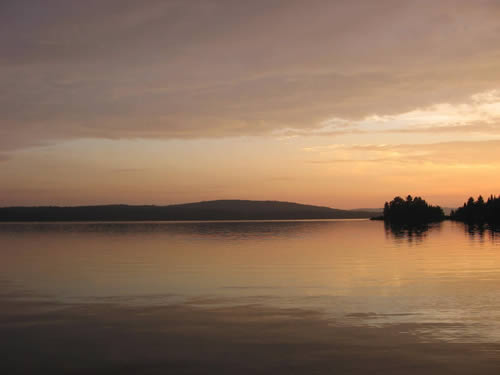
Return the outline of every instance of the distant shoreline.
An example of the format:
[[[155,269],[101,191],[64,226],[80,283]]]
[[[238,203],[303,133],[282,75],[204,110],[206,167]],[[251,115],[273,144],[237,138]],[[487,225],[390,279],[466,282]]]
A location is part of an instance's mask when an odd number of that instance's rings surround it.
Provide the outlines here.
[[[61,207],[53,206],[27,207],[6,207],[0,208],[0,222],[94,222],[101,221],[118,222],[149,221],[153,222],[164,221],[174,222],[187,221],[227,221],[292,220],[352,219],[369,219],[378,213],[374,211],[343,210],[326,207],[300,204],[291,202],[235,200],[218,200],[165,206],[104,205],[90,206]]]
[[[228,220],[224,219],[216,220],[62,220],[56,221],[52,220],[38,221],[30,221],[26,220],[22,221],[4,221],[0,220],[0,225],[7,224],[23,224],[27,223],[32,224],[113,224],[117,223],[128,224],[135,224],[133,223],[142,224],[173,224],[220,223],[269,223],[304,222],[327,221],[369,221],[373,218],[364,217],[360,218],[350,218],[328,219],[248,219]]]

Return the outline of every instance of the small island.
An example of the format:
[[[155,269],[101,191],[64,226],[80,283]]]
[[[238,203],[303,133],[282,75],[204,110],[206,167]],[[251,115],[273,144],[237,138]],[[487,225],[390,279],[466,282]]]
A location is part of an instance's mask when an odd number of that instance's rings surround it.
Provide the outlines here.
[[[402,225],[418,225],[443,221],[446,217],[443,210],[440,206],[433,206],[428,204],[425,200],[420,197],[413,198],[410,194],[406,199],[398,196],[389,202],[385,202],[384,206],[383,215],[378,217],[372,218],[374,220],[383,220],[388,223]]]

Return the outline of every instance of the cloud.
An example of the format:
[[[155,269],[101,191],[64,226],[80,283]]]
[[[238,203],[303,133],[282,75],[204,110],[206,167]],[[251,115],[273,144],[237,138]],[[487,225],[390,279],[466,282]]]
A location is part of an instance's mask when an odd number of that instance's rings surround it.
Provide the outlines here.
[[[146,168],[115,168],[109,171],[112,173],[138,173],[147,170]]]
[[[416,165],[431,164],[444,166],[498,169],[500,162],[499,156],[500,140],[492,141],[456,142],[449,142],[429,144],[399,144],[395,145],[387,144],[331,145],[325,146],[309,147],[304,150],[317,157],[305,162],[315,164],[348,163],[387,163],[404,164],[411,163]]]
[[[440,103],[406,112],[390,115],[371,115],[359,120],[351,120],[339,118],[333,118],[322,122],[320,127],[313,129],[299,129],[289,128],[278,130],[276,134],[291,136],[296,135],[317,135],[336,136],[350,134],[387,133],[468,133],[472,132],[488,134],[500,134],[500,90],[492,90],[472,95],[466,102],[452,104],[448,103]]]
[[[367,131],[344,125],[358,123],[376,114],[393,122],[437,103],[455,106],[468,100],[472,94],[500,88],[500,34],[499,30],[500,4],[495,1],[437,1],[402,2],[398,0],[364,1],[263,1],[239,2],[220,0],[201,2],[152,0],[146,3],[124,0],[73,2],[50,0],[40,3],[24,0],[10,0],[0,4],[0,79],[3,89],[0,99],[1,150],[60,140],[90,137],[107,138],[197,138],[271,134],[289,128],[298,135],[318,132],[331,135]],[[343,124],[328,125],[329,119],[343,119]],[[375,126],[384,129],[383,121],[374,121]],[[438,120],[427,127],[440,126]]]

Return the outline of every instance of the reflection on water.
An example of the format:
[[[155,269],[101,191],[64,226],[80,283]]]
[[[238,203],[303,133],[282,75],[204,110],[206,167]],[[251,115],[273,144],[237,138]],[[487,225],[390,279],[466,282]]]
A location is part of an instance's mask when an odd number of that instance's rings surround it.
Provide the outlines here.
[[[397,224],[386,222],[384,222],[385,232],[386,230],[386,236],[391,236],[395,242],[405,241],[409,244],[419,244],[425,239],[427,235],[430,230],[437,231],[441,229],[441,223],[423,224],[413,225]]]
[[[426,325],[420,331],[421,336],[454,341],[500,342],[500,265],[499,236],[495,228],[467,227],[460,223],[448,222],[417,228],[386,226],[381,222],[355,220],[345,221],[198,222],[180,223],[70,223],[0,224],[0,294],[19,297],[46,296],[64,303],[114,303],[137,306],[188,304],[192,306],[230,306],[253,305],[304,309],[324,313],[340,325],[378,326],[388,324],[409,324]]]
[[[495,243],[500,243],[500,226],[495,224],[489,224],[484,223],[480,224],[464,224],[464,228],[465,232],[469,235],[471,240],[476,240],[479,242],[484,243],[485,241],[489,241]]]

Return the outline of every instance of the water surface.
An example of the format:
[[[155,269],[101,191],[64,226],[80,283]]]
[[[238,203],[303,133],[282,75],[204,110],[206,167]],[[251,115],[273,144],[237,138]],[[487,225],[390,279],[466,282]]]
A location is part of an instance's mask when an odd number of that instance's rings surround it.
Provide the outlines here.
[[[391,328],[396,338],[411,337],[412,345],[477,344],[481,353],[491,353],[489,360],[498,360],[497,352],[500,339],[500,235],[493,230],[467,227],[460,223],[446,222],[415,230],[388,228],[383,223],[364,220],[345,221],[196,222],[170,223],[164,222],[130,223],[12,223],[0,225],[0,291],[6,314],[1,326],[13,328],[9,320],[23,312],[44,311],[44,316],[54,318],[64,310],[66,315],[58,316],[58,320],[93,315],[98,322],[120,319],[129,329],[132,323],[145,327],[152,325],[151,321],[139,321],[137,317],[159,310],[154,325],[185,320],[173,317],[171,309],[182,309],[185,316],[205,311],[205,316],[220,316],[229,321],[272,321],[289,322],[313,315],[334,329],[351,329],[352,337],[366,337],[366,332],[379,332],[374,337],[384,337]],[[301,328],[292,325],[279,333],[287,337],[302,332],[304,337],[317,331],[317,327],[307,330],[304,321]],[[105,307],[119,309],[109,316],[101,312]],[[185,325],[183,335],[192,331],[193,325]],[[218,322],[203,322],[204,326],[215,327]],[[123,319],[132,310],[135,318]],[[201,359],[193,354],[188,363]],[[343,337],[339,330],[334,337]]]

